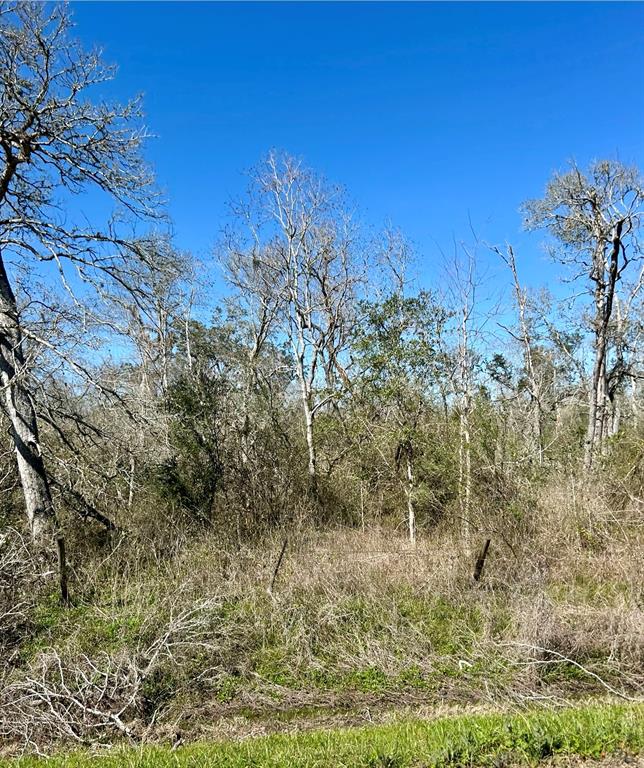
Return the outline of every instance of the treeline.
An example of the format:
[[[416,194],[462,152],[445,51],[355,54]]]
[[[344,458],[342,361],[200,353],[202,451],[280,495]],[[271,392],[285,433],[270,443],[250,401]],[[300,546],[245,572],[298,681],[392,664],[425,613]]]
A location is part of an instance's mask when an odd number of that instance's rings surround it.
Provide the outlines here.
[[[142,560],[169,557],[206,527],[243,541],[292,524],[406,527],[410,541],[437,526],[452,527],[465,551],[473,548],[472,533],[493,523],[506,538],[529,536],[519,510],[545,479],[561,472],[596,472],[607,466],[615,494],[636,494],[642,479],[642,282],[640,241],[644,188],[638,170],[608,159],[552,175],[542,198],[524,204],[525,226],[546,232],[553,258],[570,266],[572,298],[566,302],[525,289],[520,255],[511,246],[457,245],[452,256],[431,262],[435,288],[421,290],[413,277],[417,262],[406,238],[394,229],[374,234],[358,218],[345,192],[287,154],[272,152],[250,173],[248,193],[234,203],[215,254],[214,271],[176,248],[141,150],[144,139],[138,102],[118,106],[90,97],[114,72],[74,42],[67,9],[22,3],[7,5],[0,17],[0,372],[3,393],[2,525],[28,529],[37,548],[57,553],[65,582],[65,551],[75,562],[126,537]],[[482,250],[494,257],[512,285],[512,307],[489,300],[479,264]],[[118,210],[109,220],[88,221],[74,212],[86,192],[113,202]],[[213,312],[206,286],[224,275],[228,296]]]

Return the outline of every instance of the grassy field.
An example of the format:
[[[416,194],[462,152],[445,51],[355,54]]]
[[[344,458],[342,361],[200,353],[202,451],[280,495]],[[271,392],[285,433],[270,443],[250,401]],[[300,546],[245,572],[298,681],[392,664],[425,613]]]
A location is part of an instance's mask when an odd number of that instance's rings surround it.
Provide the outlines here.
[[[427,721],[417,720],[363,728],[321,731],[289,735],[276,735],[243,741],[191,745],[174,750],[163,747],[146,747],[115,750],[99,757],[81,753],[61,755],[47,759],[31,758],[0,761],[1,768],[82,768],[90,764],[98,768],[220,768],[246,768],[250,766],[265,768],[392,768],[442,766],[530,764],[556,756],[576,756],[596,758],[623,753],[641,755],[644,751],[644,704],[636,705],[601,705],[551,711],[541,710],[509,715],[495,714],[459,716]]]

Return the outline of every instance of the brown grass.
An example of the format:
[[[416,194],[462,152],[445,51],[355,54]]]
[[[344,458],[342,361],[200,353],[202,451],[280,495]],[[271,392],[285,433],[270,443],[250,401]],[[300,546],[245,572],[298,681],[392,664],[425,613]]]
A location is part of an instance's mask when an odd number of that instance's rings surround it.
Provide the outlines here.
[[[318,530],[304,524],[249,545],[224,541],[214,532],[194,538],[177,556],[142,566],[125,541],[80,577],[74,588],[82,594],[72,618],[61,612],[46,630],[35,625],[36,644],[11,671],[13,681],[34,673],[51,647],[71,671],[83,652],[90,660],[102,652],[113,669],[127,669],[132,702],[120,716],[133,733],[149,738],[179,731],[191,737],[218,733],[258,733],[284,723],[356,721],[402,708],[461,706],[493,707],[562,702],[581,696],[641,697],[643,689],[642,537],[633,508],[617,513],[603,499],[560,484],[546,489],[537,506],[526,508],[515,526],[504,520],[477,521],[477,547],[489,536],[492,544],[481,582],[472,581],[475,553],[465,554],[449,523],[424,532],[412,548],[402,533],[383,528]],[[271,595],[267,593],[285,534],[290,540]],[[54,694],[60,687],[50,670],[42,673]]]

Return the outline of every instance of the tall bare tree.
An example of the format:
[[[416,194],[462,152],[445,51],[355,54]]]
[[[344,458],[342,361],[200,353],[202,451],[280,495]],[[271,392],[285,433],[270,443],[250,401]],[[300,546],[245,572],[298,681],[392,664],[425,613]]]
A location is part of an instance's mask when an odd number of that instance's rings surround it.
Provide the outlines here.
[[[56,273],[81,315],[92,315],[88,298],[108,280],[128,286],[130,249],[118,232],[125,217],[88,222],[86,216],[74,216],[77,196],[90,189],[103,193],[124,212],[136,218],[153,214],[155,201],[150,176],[139,154],[146,131],[139,127],[140,105],[138,100],[122,105],[90,100],[91,92],[114,76],[114,69],[104,65],[96,52],[86,52],[71,36],[71,21],[65,4],[17,3],[0,4],[0,371],[5,411],[10,421],[30,529],[34,540],[44,545],[56,530],[56,517],[41,448],[37,416],[28,380],[33,359],[29,349],[51,343],[47,338],[36,339],[29,331],[26,311],[18,305],[14,283],[19,269],[30,275],[44,275],[49,282]]]
[[[585,276],[589,280],[592,300],[593,365],[588,390],[588,419],[584,455],[585,468],[590,469],[606,433],[608,420],[610,333],[618,291],[618,282],[624,279],[629,264],[643,256],[637,237],[644,212],[644,185],[637,169],[614,161],[605,160],[593,163],[586,174],[574,165],[566,173],[555,173],[548,183],[543,198],[528,201],[524,206],[527,228],[546,228],[558,241],[560,249],[553,249],[553,256],[575,268],[575,277]]]
[[[317,490],[318,464],[314,427],[317,413],[334,398],[337,381],[347,377],[342,361],[349,340],[357,302],[356,295],[364,276],[364,268],[356,242],[353,223],[344,203],[341,189],[328,184],[293,157],[271,153],[252,175],[248,198],[233,208],[238,220],[242,225],[242,234],[236,233],[229,241],[229,271],[238,290],[253,296],[257,307],[258,340],[265,336],[270,323],[272,331],[286,341],[290,350],[299,387],[308,453],[308,478],[313,494]]]
[[[458,493],[462,540],[465,551],[469,554],[471,546],[472,489],[472,429],[475,353],[475,344],[482,331],[477,327],[476,306],[477,292],[480,286],[480,279],[477,275],[477,268],[475,251],[464,244],[455,245],[453,259],[447,264],[447,292],[456,323],[456,364],[453,379],[453,386],[456,397],[459,422],[458,479]]]
[[[533,441],[538,464],[542,466],[544,459],[544,389],[535,354],[535,323],[530,311],[531,309],[528,293],[522,286],[519,277],[514,249],[509,245],[504,253],[498,246],[493,248],[509,268],[512,276],[514,297],[518,316],[518,327],[517,332],[510,331],[513,338],[518,341],[522,349],[523,365],[525,375],[524,379],[530,402],[530,418]]]

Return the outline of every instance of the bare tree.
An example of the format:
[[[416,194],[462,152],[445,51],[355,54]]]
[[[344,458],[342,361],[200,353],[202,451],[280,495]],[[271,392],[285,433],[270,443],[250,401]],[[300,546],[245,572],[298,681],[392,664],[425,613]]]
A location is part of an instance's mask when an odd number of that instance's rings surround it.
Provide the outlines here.
[[[244,467],[248,466],[253,440],[253,427],[251,415],[251,401],[253,393],[265,389],[271,376],[262,375],[261,362],[263,353],[274,330],[281,301],[280,296],[266,280],[267,276],[263,270],[257,268],[258,259],[247,252],[233,240],[221,255],[226,278],[236,292],[237,310],[242,312],[247,338],[247,354],[244,368],[245,380],[241,382],[242,392],[241,405],[240,444],[241,462]],[[262,247],[255,243],[256,248]]]
[[[127,509],[132,508],[134,498],[136,469],[145,453],[145,442],[153,439],[158,453],[168,453],[168,415],[165,403],[174,369],[181,365],[190,368],[192,364],[189,329],[195,293],[195,264],[190,254],[178,251],[168,236],[160,235],[129,244],[132,251],[129,282],[124,286],[117,283],[102,291],[102,297],[114,337],[132,349],[136,375],[124,377],[122,369],[116,376],[115,387],[126,393],[127,408],[133,418],[126,419],[120,426],[121,434],[130,433],[127,441],[129,470]],[[185,347],[185,359],[177,363],[176,346]],[[137,286],[133,294],[131,283]]]
[[[349,340],[356,304],[356,292],[365,272],[356,244],[353,224],[343,201],[340,188],[329,185],[291,156],[271,153],[253,173],[250,194],[244,202],[234,206],[234,211],[243,226],[244,235],[231,237],[229,241],[228,256],[234,284],[242,293],[253,296],[259,309],[257,340],[261,339],[271,325],[273,332],[286,341],[290,350],[299,387],[308,453],[308,475],[310,488],[315,496],[317,489],[318,465],[314,428],[317,413],[334,398],[337,381],[346,379],[342,359]]]
[[[474,244],[454,242],[453,255],[449,258],[445,255],[445,288],[447,304],[451,315],[452,334],[455,340],[451,358],[454,364],[449,367],[451,389],[454,396],[459,423],[458,468],[458,499],[462,541],[466,552],[471,555],[471,538],[473,511],[473,473],[472,468],[473,420],[475,413],[476,367],[485,346],[487,333],[486,326],[497,311],[496,304],[480,294],[485,282],[485,275],[481,269],[478,253],[479,240],[473,230]]]
[[[513,337],[518,340],[522,348],[525,379],[530,400],[530,406],[532,430],[538,463],[542,466],[544,458],[544,431],[543,426],[544,414],[544,395],[542,382],[535,357],[534,342],[534,324],[530,315],[530,309],[528,293],[521,285],[519,278],[514,248],[510,244],[504,253],[498,247],[492,248],[507,265],[512,275],[514,296],[518,315],[518,333],[512,333]]]
[[[473,407],[474,367],[475,356],[473,347],[477,333],[473,325],[477,289],[480,285],[476,275],[476,262],[474,252],[462,245],[462,256],[457,247],[450,267],[449,286],[454,312],[458,322],[456,359],[457,363],[457,373],[455,377],[455,387],[458,403],[459,428],[458,475],[458,491],[462,538],[465,550],[469,555],[471,544],[472,455],[471,444],[471,420]]]
[[[139,151],[146,132],[138,126],[141,108],[138,99],[122,106],[90,101],[89,91],[114,77],[114,68],[104,66],[98,54],[85,52],[70,36],[71,24],[67,7],[61,4],[7,3],[0,5],[0,376],[4,394],[4,407],[10,421],[29,524],[34,541],[44,545],[57,527],[48,476],[44,465],[35,407],[29,383],[33,347],[52,345],[48,339],[35,337],[28,329],[27,312],[17,302],[14,282],[19,269],[32,276],[57,274],[81,316],[91,316],[90,296],[108,280],[137,289],[130,279],[129,259],[133,252],[119,233],[124,216],[106,223],[73,216],[78,195],[91,188],[104,194],[126,213],[138,217],[153,214],[155,201],[150,178]]]
[[[593,365],[588,392],[589,411],[584,456],[585,467],[589,470],[606,434],[609,396],[608,365],[610,350],[610,328],[616,301],[618,282],[624,279],[625,272],[632,261],[641,257],[637,234],[642,219],[644,198],[644,186],[638,171],[615,161],[599,161],[591,165],[587,174],[582,173],[574,164],[568,172],[554,174],[548,184],[543,198],[529,201],[524,206],[527,228],[547,228],[563,248],[553,252],[555,257],[577,269],[576,277],[585,276],[591,283],[592,301]]]

